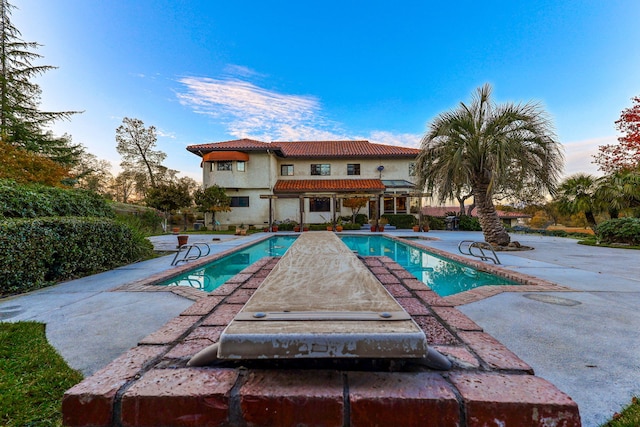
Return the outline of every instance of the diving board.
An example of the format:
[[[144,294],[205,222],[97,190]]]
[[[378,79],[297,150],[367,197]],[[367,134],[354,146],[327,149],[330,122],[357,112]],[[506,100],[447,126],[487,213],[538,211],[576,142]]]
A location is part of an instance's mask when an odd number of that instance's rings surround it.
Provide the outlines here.
[[[450,362],[443,356],[428,347],[425,334],[362,262],[333,232],[308,232],[300,235],[249,300],[222,333],[219,342],[196,354],[189,362],[189,366],[202,366],[217,360],[325,358],[403,358],[420,359],[438,369],[448,369]]]

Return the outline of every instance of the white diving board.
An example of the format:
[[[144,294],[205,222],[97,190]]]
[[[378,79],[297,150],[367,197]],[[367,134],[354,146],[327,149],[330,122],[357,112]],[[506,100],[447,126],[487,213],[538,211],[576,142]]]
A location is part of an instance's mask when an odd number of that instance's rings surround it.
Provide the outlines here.
[[[309,232],[301,234],[246,304],[222,333],[219,342],[199,352],[189,362],[189,366],[201,366],[220,360],[324,358],[402,358],[419,359],[428,366],[438,369],[449,369],[449,360],[428,346],[425,334],[362,262],[333,232]]]

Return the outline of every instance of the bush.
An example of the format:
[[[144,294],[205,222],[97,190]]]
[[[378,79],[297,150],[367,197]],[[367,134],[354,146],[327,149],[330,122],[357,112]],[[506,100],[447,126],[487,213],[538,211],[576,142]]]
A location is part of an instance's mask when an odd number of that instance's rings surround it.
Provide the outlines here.
[[[9,180],[0,180],[0,216],[7,218],[33,218],[45,216],[53,216],[114,217],[113,210],[102,196],[90,191],[77,189],[64,189],[39,185],[27,185],[19,184]]]
[[[384,214],[382,217],[388,220],[389,225],[394,226],[398,229],[410,229],[419,222],[414,215],[406,214]]]
[[[472,217],[467,215],[463,215],[459,217],[459,229],[467,231],[482,231],[478,218]]]
[[[445,230],[446,228],[446,224],[444,220],[444,219],[436,217],[430,216],[426,216],[426,220],[427,219],[429,224],[429,228],[432,230]]]
[[[0,259],[0,294],[19,293],[45,286],[53,282],[61,281],[96,273],[151,257],[153,253],[153,247],[142,233],[112,219],[94,218],[65,217],[61,218],[15,219],[0,221],[0,251],[3,255]]]
[[[640,245],[640,218],[625,217],[625,218],[610,219],[601,223],[596,227],[595,232],[596,236],[600,242],[609,244],[613,243],[635,245],[633,246]]]

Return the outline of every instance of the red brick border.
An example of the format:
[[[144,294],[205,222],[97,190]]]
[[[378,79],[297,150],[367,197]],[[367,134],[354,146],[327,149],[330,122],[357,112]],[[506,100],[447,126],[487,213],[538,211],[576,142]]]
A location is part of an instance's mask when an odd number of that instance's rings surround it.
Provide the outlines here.
[[[187,368],[186,363],[193,354],[218,340],[222,330],[279,260],[272,257],[248,268],[214,293],[202,298],[158,331],[144,338],[138,346],[66,392],[63,401],[63,418],[66,426],[226,426],[321,425],[325,426],[416,425],[460,426],[509,425],[528,427],[552,425],[568,427],[581,426],[577,404],[550,383],[534,375],[530,367],[466,316],[453,307],[451,302],[434,294],[407,274],[398,264],[385,257],[372,257],[363,259],[425,332],[430,345],[453,361],[453,370],[443,372],[397,361],[381,369],[366,368],[300,369],[300,362],[295,369],[286,369],[287,362],[271,368],[244,367],[234,363],[203,368]]]

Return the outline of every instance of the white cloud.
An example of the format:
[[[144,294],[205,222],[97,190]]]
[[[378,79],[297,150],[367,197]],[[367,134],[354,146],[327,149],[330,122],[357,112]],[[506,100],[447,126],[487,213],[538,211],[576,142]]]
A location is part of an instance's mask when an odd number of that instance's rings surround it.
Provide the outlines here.
[[[322,118],[319,101],[315,97],[309,96],[283,94],[259,87],[249,82],[236,79],[217,79],[197,77],[186,77],[179,80],[187,90],[176,95],[182,104],[191,108],[197,113],[206,115],[219,120],[227,126],[229,134],[239,138],[248,137],[265,140],[335,139],[338,134],[334,129],[336,125]]]
[[[398,134],[386,131],[381,131],[373,130],[367,139],[371,142],[376,143],[414,148],[420,148],[420,143],[422,136],[421,134],[402,133]]]
[[[569,176],[578,173],[586,173],[596,175],[602,175],[602,172],[598,170],[598,166],[593,163],[593,157],[598,151],[598,147],[602,145],[613,144],[617,143],[617,136],[608,136],[606,137],[596,138],[585,140],[570,142],[563,144],[565,149],[565,176]]]

